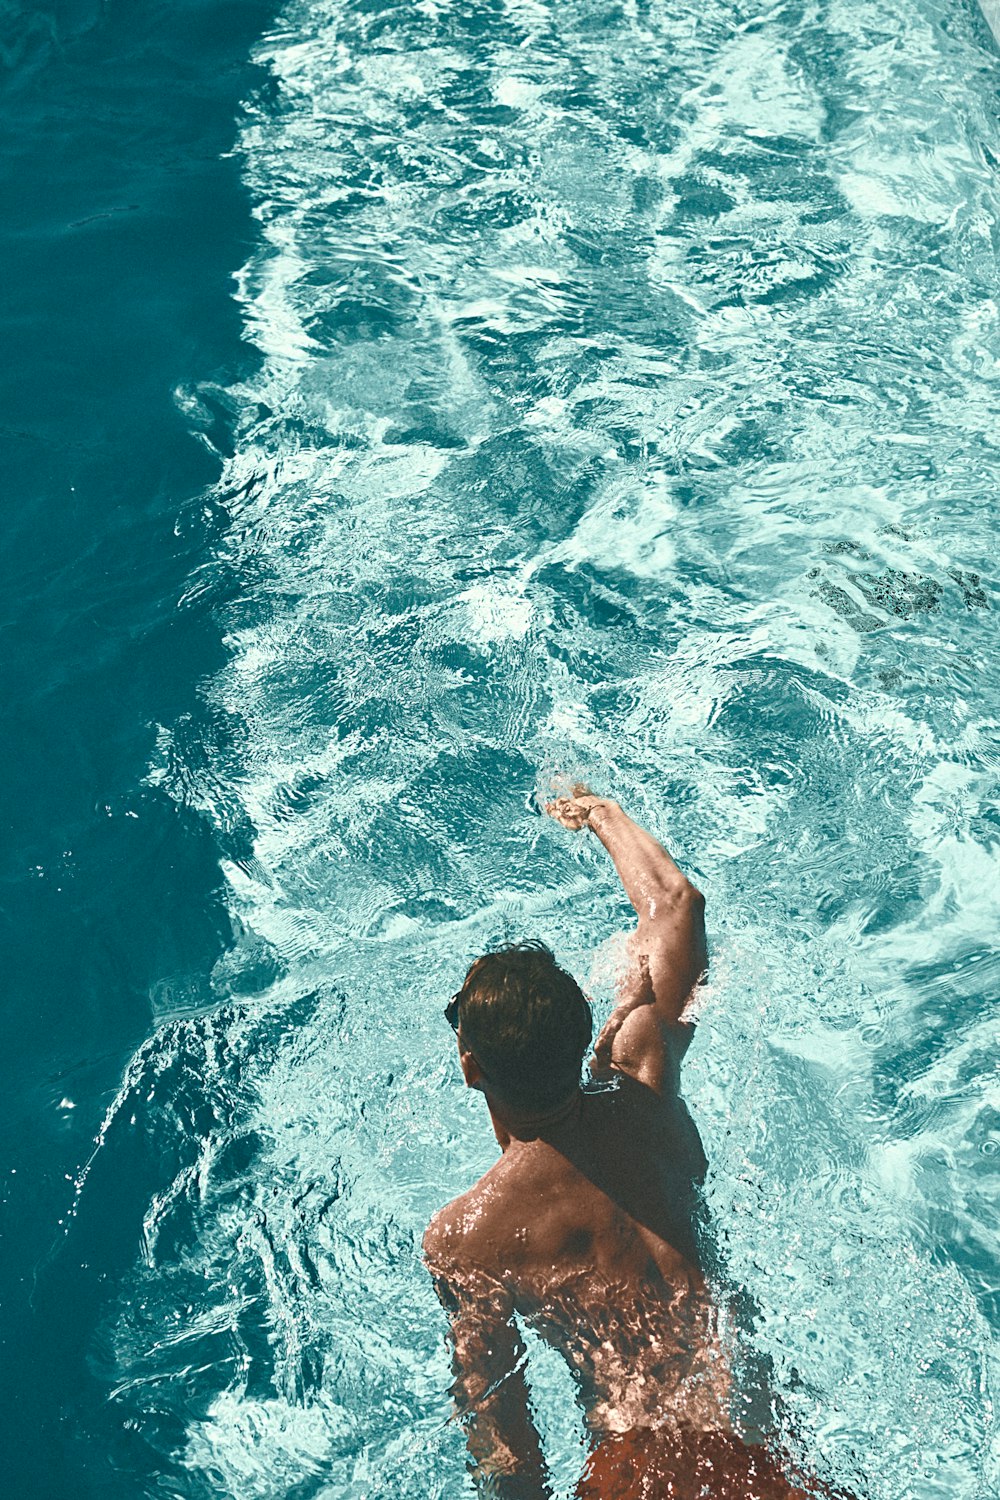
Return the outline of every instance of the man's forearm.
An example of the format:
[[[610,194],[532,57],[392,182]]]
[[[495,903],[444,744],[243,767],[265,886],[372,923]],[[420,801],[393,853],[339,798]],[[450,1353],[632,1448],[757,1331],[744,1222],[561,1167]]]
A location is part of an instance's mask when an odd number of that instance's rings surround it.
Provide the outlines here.
[[[595,1048],[597,1056],[612,1047],[630,1013],[649,1004],[659,1020],[673,1024],[680,1018],[690,993],[707,969],[708,959],[704,920],[704,899],[659,843],[612,802],[600,802],[589,809],[587,823],[608,850],[628,896],[639,916],[638,926],[630,942],[630,963],[619,987],[619,1001]]]
[[[528,1411],[528,1391],[519,1372],[497,1392],[481,1401],[476,1409],[467,1412],[464,1423],[471,1462],[470,1469],[477,1494],[485,1500],[550,1500],[551,1494],[539,1436]],[[513,1383],[514,1391],[502,1388]]]
[[[629,899],[638,914],[638,927],[629,940],[629,963],[618,987],[619,1003],[598,1039],[597,1054],[612,1042],[628,1016],[640,1007],[650,1006],[659,1022],[673,1024],[679,1019],[693,988],[708,969],[703,897],[654,837],[634,822],[614,801],[598,797],[583,787],[576,787],[570,796],[555,799],[545,809],[563,826],[574,831],[589,826],[610,854]],[[650,1057],[658,1050],[652,1042],[644,1050]]]
[[[666,903],[695,889],[657,839],[632,820],[616,802],[602,801],[592,806],[586,822],[610,854],[628,897],[642,922],[652,920]]]

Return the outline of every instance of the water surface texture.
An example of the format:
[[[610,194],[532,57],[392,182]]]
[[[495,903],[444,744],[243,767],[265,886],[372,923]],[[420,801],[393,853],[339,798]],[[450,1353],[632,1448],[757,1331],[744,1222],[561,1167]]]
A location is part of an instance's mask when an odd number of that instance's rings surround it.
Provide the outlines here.
[[[147,788],[203,818],[221,858],[234,942],[214,970],[210,1013],[165,985],[153,995],[162,1023],[131,1061],[80,1183],[67,1245],[84,1257],[121,1174],[144,1181],[137,1250],[108,1281],[88,1366],[107,1396],[80,1427],[95,1494],[103,1474],[160,1470],[154,1493],[182,1497],[456,1497],[467,1493],[461,1433],[450,1419],[443,1320],[418,1259],[428,1214],[494,1159],[482,1101],[463,1092],[441,1006],[478,950],[500,938],[541,935],[607,1003],[626,908],[602,851],[534,817],[529,798],[556,771],[590,778],[660,834],[707,892],[715,965],[686,1087],[713,1164],[708,1199],[731,1267],[760,1305],[753,1341],[770,1358],[805,1461],[868,1500],[980,1500],[997,1492],[998,1103],[995,1046],[1000,671],[996,668],[998,56],[979,12],[942,0],[778,4],[292,0],[254,55],[270,80],[246,107],[238,145],[260,233],[238,280],[238,303],[260,372],[225,386],[189,383],[178,398],[195,428],[226,412],[234,443],[219,486],[199,501],[217,529],[177,608],[211,611],[224,650],[192,707],[161,723]],[[553,1467],[567,1494],[580,1460],[581,1424],[557,1367],[537,1359]]]
[[[196,706],[198,679],[225,658],[209,608],[177,611],[177,599],[203,552],[207,528],[177,523],[185,497],[200,495],[219,473],[219,459],[196,440],[173,394],[179,383],[248,370],[258,357],[243,340],[231,279],[254,237],[232,147],[238,102],[262,80],[248,54],[277,7],[254,0],[24,0],[0,6],[0,329],[4,499],[0,573],[0,702],[0,1018],[0,1493],[23,1500],[82,1495],[79,1456],[63,1454],[58,1431],[73,1428],[72,1403],[93,1386],[84,1360],[109,1274],[134,1260],[147,1183],[118,1159],[110,1205],[90,1195],[82,1209],[104,1225],[103,1238],[70,1237],[51,1276],[43,1269],[73,1198],[73,1182],[131,1055],[156,1025],[151,998],[168,991],[210,1004],[209,972],[231,931],[218,899],[218,852],[209,828],[146,784],[155,728]],[[122,1492],[138,1493],[132,1473]]]

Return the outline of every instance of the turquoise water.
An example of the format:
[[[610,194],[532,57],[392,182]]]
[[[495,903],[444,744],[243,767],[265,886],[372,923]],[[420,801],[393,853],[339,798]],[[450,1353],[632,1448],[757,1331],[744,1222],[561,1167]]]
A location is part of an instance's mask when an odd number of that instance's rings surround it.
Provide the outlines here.
[[[995,654],[1000,60],[979,11],[954,3],[626,4],[302,2],[232,38],[229,68],[189,47],[185,99],[212,85],[213,123],[187,151],[242,178],[247,220],[223,174],[175,218],[189,252],[134,289],[136,308],[167,278],[192,330],[168,352],[178,445],[155,503],[127,465],[118,522],[101,513],[96,540],[117,539],[128,571],[103,640],[102,741],[120,748],[108,823],[126,828],[78,880],[119,883],[78,939],[85,954],[123,925],[144,930],[118,1012],[106,1001],[95,1045],[72,987],[46,1021],[50,1114],[69,1130],[64,1198],[39,1213],[32,1304],[58,1373],[48,1421],[69,1493],[214,1497],[453,1497],[467,1493],[460,1432],[449,1418],[443,1321],[418,1260],[427,1215],[494,1158],[481,1101],[464,1094],[440,1009],[475,952],[500,937],[541,935],[606,1004],[626,909],[600,852],[537,820],[530,796],[559,770],[606,788],[665,839],[708,894],[714,969],[686,1088],[712,1162],[708,1200],[732,1270],[757,1299],[756,1347],[769,1357],[804,1461],[870,1500],[979,1500],[999,1490],[996,1030],[998,679]],[[564,1494],[572,1490],[583,1430],[558,1366],[534,1351],[550,1454]],[[201,258],[201,230],[220,198],[233,217]],[[118,376],[138,433],[155,398]],[[137,632],[147,644],[138,689],[123,647]],[[84,797],[100,779],[81,751],[71,761]],[[220,267],[231,251],[238,321]],[[82,565],[104,577],[98,543]]]

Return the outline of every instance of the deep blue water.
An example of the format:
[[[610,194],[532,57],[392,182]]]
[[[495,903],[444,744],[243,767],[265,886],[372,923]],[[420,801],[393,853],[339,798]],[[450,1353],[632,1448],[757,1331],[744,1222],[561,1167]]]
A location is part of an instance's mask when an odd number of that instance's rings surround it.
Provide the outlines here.
[[[135,1179],[121,1173],[118,1217],[106,1221],[90,1262],[70,1248],[51,1278],[40,1273],[73,1201],[73,1182],[129,1056],[153,1026],[150,992],[170,973],[188,973],[194,997],[231,930],[217,900],[217,855],[209,834],[144,785],[156,724],[192,708],[199,677],[219,660],[218,640],[198,611],[174,607],[213,523],[188,508],[218,476],[219,460],[194,438],[175,401],[174,388],[194,379],[234,375],[252,364],[231,295],[231,278],[253,240],[248,207],[231,150],[239,101],[260,81],[248,54],[273,7],[255,3],[98,4],[3,7],[3,203],[0,286],[5,500],[0,572],[3,628],[2,872],[3,996],[3,1176],[0,1284],[3,1324],[3,1494],[26,1497],[91,1493],[84,1463],[63,1448],[74,1402],[88,1400],[87,1350],[107,1276],[136,1253]],[[210,435],[224,443],[228,424],[221,412]]]
[[[688,1069],[688,1094],[713,1162],[709,1201],[730,1264],[761,1308],[756,1329],[810,1465],[874,1500],[979,1500],[997,1492],[996,943],[998,909],[996,588],[1000,62],[978,10],[941,0],[730,5],[328,0],[10,9],[4,19],[3,404],[9,484],[4,572],[4,1178],[1,1276],[6,1486],[20,1496],[457,1496],[466,1492],[460,1440],[449,1418],[441,1320],[416,1253],[428,1212],[492,1159],[486,1122],[460,1089],[439,1007],[474,952],[500,936],[540,934],[608,1001],[623,905],[604,863],[531,815],[530,795],[554,770],[590,776],[664,836],[708,892],[716,972]],[[555,1473],[570,1487],[581,1434],[564,1382],[536,1350]]]

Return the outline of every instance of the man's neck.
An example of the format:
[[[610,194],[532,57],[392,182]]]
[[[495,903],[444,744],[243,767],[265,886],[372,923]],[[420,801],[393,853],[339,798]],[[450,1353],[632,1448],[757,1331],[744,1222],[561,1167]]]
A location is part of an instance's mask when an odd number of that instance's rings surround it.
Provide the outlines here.
[[[511,1144],[549,1138],[557,1134],[567,1123],[574,1122],[578,1118],[582,1104],[582,1091],[578,1088],[565,1101],[548,1109],[540,1111],[513,1110],[497,1101],[486,1098],[495,1135],[502,1151],[506,1152]]]

